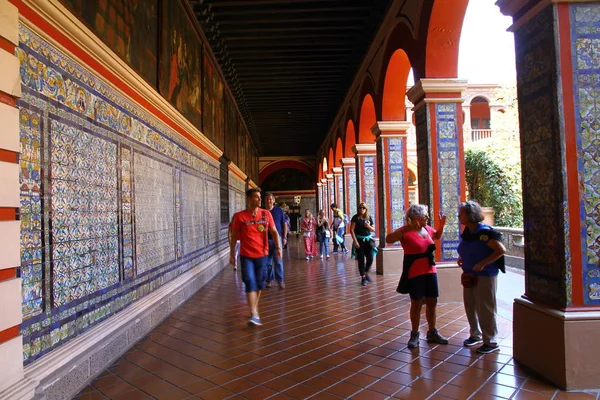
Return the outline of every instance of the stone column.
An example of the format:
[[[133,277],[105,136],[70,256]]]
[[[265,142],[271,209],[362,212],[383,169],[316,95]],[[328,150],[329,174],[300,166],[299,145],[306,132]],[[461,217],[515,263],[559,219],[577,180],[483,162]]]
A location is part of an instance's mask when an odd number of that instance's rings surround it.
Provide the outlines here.
[[[375,230],[374,235],[379,237],[379,220],[377,212],[377,188],[376,184],[377,180],[376,159],[376,144],[356,144],[353,148],[356,161],[357,203],[363,202],[367,205],[369,214],[371,215],[375,223]]]
[[[464,105],[464,103],[462,107],[464,114],[463,133],[464,139],[464,143],[466,144],[472,142],[471,131],[471,118],[470,105]]]
[[[405,211],[408,206],[407,144],[407,131],[411,124],[406,121],[387,121],[379,122],[371,128],[376,138],[377,164],[378,221],[379,219],[378,232],[381,239],[379,245],[380,250],[377,255],[377,274],[401,274],[402,268],[403,250],[399,243],[387,246],[384,239],[387,234],[403,226]]]
[[[523,188],[525,251],[525,296],[514,301],[514,358],[564,389],[600,389],[600,260],[600,126],[600,111],[598,107],[600,64],[596,49],[600,39],[600,2],[540,2],[531,7],[530,2],[499,0],[498,4],[504,14],[513,16],[515,38]]]
[[[0,133],[0,241],[2,250],[0,252],[0,360],[2,373],[0,373],[0,394],[10,386],[24,378],[22,353],[23,349],[20,327],[22,320],[22,314],[20,238],[21,223],[18,219],[22,213],[27,214],[27,219],[31,224],[31,208],[20,210],[19,158],[20,158],[19,112],[16,106],[16,101],[21,95],[19,64],[18,58],[13,54],[18,42],[18,9],[6,0],[0,0],[0,43],[0,103],[0,119],[2,126]],[[13,396],[7,392],[7,398]]]
[[[322,195],[321,204],[317,210],[316,210],[318,214],[319,209],[324,209],[322,210],[326,211],[328,199],[329,197],[329,190],[327,178],[323,178],[321,179],[322,189]],[[315,215],[315,219],[317,217],[316,213]]]
[[[322,206],[323,200],[323,186],[321,182],[317,182],[317,209]]]
[[[459,283],[461,270],[457,265],[457,247],[459,242],[461,227],[457,216],[459,203],[465,199],[465,179],[463,137],[462,131],[463,123],[461,106],[464,100],[461,96],[466,87],[466,81],[451,79],[422,79],[408,91],[407,95],[414,106],[416,124],[418,173],[419,201],[428,206],[432,225],[438,227],[441,213],[447,215],[447,223],[441,240],[437,241],[436,259],[440,292],[440,301],[462,301],[462,288]]]
[[[333,167],[332,170],[334,178],[334,188],[336,200],[336,203],[341,210],[345,210],[345,205],[343,179],[343,169],[340,167]]]
[[[331,204],[336,202],[336,194],[334,184],[334,174],[326,174],[327,183],[328,189],[328,195],[327,202],[323,205],[323,210],[331,223],[333,215],[330,207]]]
[[[344,212],[351,218],[356,213],[357,209],[356,186],[356,162],[354,158],[342,158],[341,163],[342,163],[343,175],[344,201]]]

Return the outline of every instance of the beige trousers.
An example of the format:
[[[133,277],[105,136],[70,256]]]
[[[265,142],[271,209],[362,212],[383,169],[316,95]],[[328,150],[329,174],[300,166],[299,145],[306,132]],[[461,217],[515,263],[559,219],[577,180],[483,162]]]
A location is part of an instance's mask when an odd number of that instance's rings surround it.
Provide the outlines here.
[[[479,275],[477,284],[473,287],[469,288],[463,288],[464,307],[470,327],[470,338],[482,339],[486,345],[497,346],[497,339],[498,332],[496,320],[497,304],[496,305],[497,276],[488,277]]]

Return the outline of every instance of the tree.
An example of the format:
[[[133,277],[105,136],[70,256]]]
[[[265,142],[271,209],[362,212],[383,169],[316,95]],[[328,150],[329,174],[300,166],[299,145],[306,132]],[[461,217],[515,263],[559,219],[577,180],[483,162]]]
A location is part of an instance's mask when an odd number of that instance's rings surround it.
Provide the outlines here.
[[[499,226],[519,228],[523,226],[522,192],[520,175],[521,171],[520,164],[520,153],[508,148],[495,141],[486,141],[485,148],[477,148],[482,146],[473,146],[465,151],[465,164],[468,195],[469,199],[475,200],[485,207],[492,207],[495,211],[495,224]]]

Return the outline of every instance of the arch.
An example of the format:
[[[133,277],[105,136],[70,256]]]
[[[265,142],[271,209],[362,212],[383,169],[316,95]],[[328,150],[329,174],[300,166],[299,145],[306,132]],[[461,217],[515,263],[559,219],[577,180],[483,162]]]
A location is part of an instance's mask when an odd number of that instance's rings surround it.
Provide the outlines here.
[[[309,176],[315,177],[315,170],[309,165],[303,162],[295,160],[283,160],[279,161],[275,161],[263,167],[259,172],[259,182],[261,183],[271,174],[275,171],[279,169],[286,168],[293,168],[303,172]]]
[[[377,122],[375,106],[372,96],[368,94],[364,97],[360,111],[359,122],[358,143],[374,143],[375,137],[372,132],[371,129]]]
[[[398,49],[402,49],[406,54],[410,63],[414,70],[414,76],[415,82],[424,76],[424,54],[422,49],[425,47],[424,39],[418,40],[414,38],[412,29],[407,25],[406,21],[402,20],[390,31],[386,39],[385,50],[383,54],[383,60],[390,60],[394,54]],[[419,33],[416,37],[421,37],[425,38],[426,32],[422,26],[427,24],[421,22],[418,27]],[[379,77],[379,88],[383,87],[385,76],[382,72]],[[428,4],[424,4],[422,14],[428,12]]]
[[[398,120],[402,121],[406,119],[406,109],[405,104],[407,84],[408,77],[411,70],[411,65],[408,56],[404,50],[399,49],[394,52],[387,65],[384,79],[382,102],[382,120]]]
[[[341,159],[344,157],[343,152],[343,146],[342,141],[340,137],[338,137],[336,143],[335,147],[335,151],[334,166],[339,167],[341,166]]]
[[[352,150],[353,147],[356,143],[356,133],[353,121],[349,119],[346,127],[344,153],[344,157],[354,157],[354,154]]]
[[[321,178],[325,178],[325,173],[327,173],[328,169],[328,162],[327,157],[323,157],[323,160],[321,164],[322,165],[321,172]]]
[[[468,0],[436,0],[433,4],[433,8],[430,16],[427,37],[425,60],[425,77],[430,78],[456,78],[458,75],[458,61],[460,37],[463,23],[468,3]]]
[[[332,169],[335,165],[334,154],[333,146],[329,148],[328,161],[328,168],[327,173],[332,173]]]

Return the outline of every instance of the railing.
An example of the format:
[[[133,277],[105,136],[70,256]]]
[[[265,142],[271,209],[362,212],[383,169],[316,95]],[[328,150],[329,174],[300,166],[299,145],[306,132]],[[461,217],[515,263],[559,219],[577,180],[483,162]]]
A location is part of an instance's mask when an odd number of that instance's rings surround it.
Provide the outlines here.
[[[506,265],[512,267],[520,269],[524,269],[524,249],[525,245],[523,229],[515,228],[495,227],[493,228],[503,234],[503,243],[507,251],[505,257],[506,261]]]
[[[471,129],[471,142],[475,142],[479,140],[490,138],[492,137],[492,129]]]

